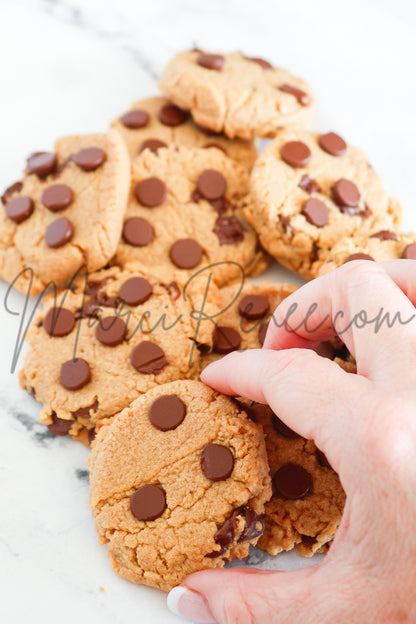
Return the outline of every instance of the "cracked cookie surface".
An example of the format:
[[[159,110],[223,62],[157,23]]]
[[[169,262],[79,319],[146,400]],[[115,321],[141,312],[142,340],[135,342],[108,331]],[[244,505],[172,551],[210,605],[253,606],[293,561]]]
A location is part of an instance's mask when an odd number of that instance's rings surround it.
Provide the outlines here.
[[[223,132],[228,136],[248,139],[255,135],[262,137],[273,137],[279,127],[292,124],[307,125],[312,119],[315,103],[315,98],[309,86],[302,80],[262,59],[245,56],[241,53],[219,54],[210,54],[200,50],[182,51],[173,58],[165,69],[159,81],[160,90],[177,105],[183,109],[190,110],[196,122],[217,132]]]
[[[198,381],[177,381],[151,390],[102,427],[94,443],[89,461],[91,489],[90,504],[101,544],[108,543],[108,553],[114,570],[123,577],[135,583],[146,584],[167,591],[182,582],[187,575],[202,569],[223,567],[224,561],[247,556],[249,544],[255,544],[263,529],[261,515],[271,492],[263,433],[260,427],[248,419],[229,398],[219,394]]]
[[[99,269],[105,265],[114,253],[118,242],[130,183],[130,164],[126,148],[120,135],[113,129],[108,135],[102,134],[71,136],[58,139],[53,153],[37,153],[28,158],[26,172],[21,181],[8,188],[3,195],[0,216],[0,276],[13,284],[19,290],[33,295],[43,290],[50,281],[60,286],[67,280],[84,264],[91,271]],[[29,269],[33,271],[33,281],[30,288],[31,275]]]
[[[397,231],[401,218],[401,208],[398,202],[387,195],[380,179],[371,167],[363,152],[349,145],[335,133],[319,134],[300,129],[287,128],[280,131],[277,136],[266,148],[257,161],[252,173],[251,188],[255,203],[245,211],[246,216],[258,233],[263,247],[282,264],[307,279],[316,277],[330,250],[344,236],[368,236],[381,230]]]
[[[128,111],[112,122],[112,126],[120,132],[126,144],[131,160],[135,158],[146,148],[156,153],[158,149],[173,144],[187,147],[216,148],[222,151],[230,158],[250,170],[255,162],[257,155],[257,150],[252,140],[237,139],[229,139],[224,135],[198,125],[194,122],[189,112],[178,108],[166,98],[161,96],[157,96],[135,102]]]

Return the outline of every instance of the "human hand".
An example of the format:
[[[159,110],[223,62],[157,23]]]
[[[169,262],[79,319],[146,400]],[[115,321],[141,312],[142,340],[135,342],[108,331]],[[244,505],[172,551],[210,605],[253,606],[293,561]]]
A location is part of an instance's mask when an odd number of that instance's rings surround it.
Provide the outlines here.
[[[232,353],[207,367],[201,375],[203,381],[224,393],[268,404],[287,425],[306,438],[314,440],[339,475],[347,496],[342,522],[328,554],[320,565],[293,572],[262,571],[250,569],[206,570],[192,575],[169,595],[168,604],[176,612],[198,623],[241,624],[400,624],[416,622],[416,405],[416,260],[399,260],[381,264],[362,261],[349,263],[337,270],[307,284],[282,302],[270,323],[263,349]],[[347,328],[340,336],[357,361],[357,375],[346,373],[338,365],[314,352],[317,344],[334,336],[334,324],[337,331]],[[390,323],[382,320],[386,312],[390,312]],[[308,309],[312,311],[305,324]]]

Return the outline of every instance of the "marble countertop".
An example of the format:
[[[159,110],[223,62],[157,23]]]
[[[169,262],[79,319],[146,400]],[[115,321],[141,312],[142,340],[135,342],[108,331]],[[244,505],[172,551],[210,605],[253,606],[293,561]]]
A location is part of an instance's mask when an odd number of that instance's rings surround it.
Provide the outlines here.
[[[247,54],[265,57],[308,80],[320,98],[314,128],[333,129],[366,151],[373,165],[385,180],[386,189],[403,203],[406,229],[416,229],[414,178],[416,131],[414,112],[416,93],[413,64],[416,57],[416,6],[411,0],[350,0],[347,7],[328,0],[292,0],[286,4],[275,0],[210,0],[151,0],[18,0],[0,3],[1,42],[0,189],[17,179],[27,154],[51,147],[56,136],[105,130],[110,120],[128,108],[131,101],[156,93],[156,78],[172,53],[195,44],[214,50],[244,50]],[[19,624],[30,618],[33,622],[72,624],[75,620],[116,624],[133,620],[146,624],[174,624],[182,621],[166,611],[164,593],[133,585],[117,577],[111,570],[104,547],[99,547],[88,505],[87,449],[69,439],[52,437],[38,421],[38,404],[18,388],[17,373],[11,374],[13,358],[18,371],[23,358],[15,356],[25,300],[15,292],[4,307],[5,284],[0,282],[0,513],[0,621]],[[253,550],[248,564],[287,570],[312,563],[291,553],[268,558]],[[268,275],[296,279],[274,265]]]

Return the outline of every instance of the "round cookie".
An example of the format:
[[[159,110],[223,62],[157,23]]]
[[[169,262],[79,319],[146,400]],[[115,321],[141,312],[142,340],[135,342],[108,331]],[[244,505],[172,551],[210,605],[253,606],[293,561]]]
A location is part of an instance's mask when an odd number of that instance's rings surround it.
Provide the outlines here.
[[[211,342],[211,326],[193,319],[192,313],[203,309],[208,315],[216,308],[218,295],[215,286],[196,282],[184,292],[180,281],[167,282],[154,275],[147,274],[133,267],[123,270],[113,268],[90,275],[86,283],[80,279],[57,297],[49,296],[27,332],[28,351],[20,377],[21,386],[36,397],[43,405],[40,418],[52,433],[59,435],[68,433],[86,443],[92,439],[97,421],[117,413],[150,388],[177,379],[196,377],[200,369],[200,349],[209,349]]]
[[[398,234],[392,231],[384,230],[374,234],[369,237],[346,237],[337,242],[329,253],[326,260],[320,268],[319,275],[323,275],[344,264],[349,261],[361,259],[373,260],[377,262],[382,262],[395,259],[416,259],[416,235],[412,234]]]
[[[238,139],[229,139],[224,135],[197,125],[188,112],[178,108],[167,99],[161,96],[156,96],[133,103],[130,109],[111,123],[112,127],[118,130],[125,141],[131,160],[138,156],[143,150],[147,148],[154,152],[171,144],[182,145],[186,147],[215,148],[220,149],[229,157],[251,171],[257,156],[257,151],[253,141]]]
[[[14,184],[5,191],[2,198],[3,207],[0,211],[0,277],[11,282],[19,291],[33,295],[43,290],[51,281],[59,285],[70,279],[81,266],[86,266],[92,272],[104,266],[114,254],[120,235],[130,181],[130,162],[124,142],[117,131],[111,130],[108,135],[100,134],[66,137],[57,140],[53,153],[36,153],[28,158],[26,171],[22,181]],[[30,273],[29,268],[33,271],[33,282]]]
[[[255,203],[245,211],[247,218],[255,228],[265,249],[282,264],[308,279],[316,277],[330,250],[344,236],[365,236],[384,230],[396,231],[401,220],[401,208],[398,202],[387,195],[380,180],[361,151],[345,143],[342,138],[333,133],[323,134],[309,132],[300,128],[292,129],[287,128],[280,131],[277,137],[264,151],[258,159],[252,173],[251,188]]]
[[[121,266],[131,262],[138,262],[150,270],[154,267],[163,268],[167,277],[174,271],[179,272],[186,280],[209,265],[220,263],[212,268],[213,277],[219,285],[241,278],[243,273],[256,274],[266,266],[265,256],[258,248],[257,235],[245,219],[243,209],[252,204],[249,192],[249,176],[246,169],[217,150],[171,146],[155,154],[146,149],[132,164],[132,185],[123,227],[122,237],[113,262]]]
[[[191,573],[202,569],[222,567],[225,561],[247,556],[250,544],[256,543],[263,529],[262,512],[271,492],[264,438],[261,427],[249,420],[230,398],[219,394],[198,381],[177,381],[152,389],[100,429],[89,459],[91,491],[90,504],[101,544],[108,543],[108,553],[114,570],[123,577],[135,583],[150,585],[167,591],[180,583]]]
[[[159,85],[162,92],[178,106],[191,112],[196,122],[217,132],[224,132],[227,136],[249,139],[255,135],[262,137],[273,137],[279,127],[291,124],[308,125],[314,114],[315,98],[309,86],[303,81],[284,70],[273,66],[262,59],[247,57],[240,53],[220,54],[208,54],[200,50],[182,51],[171,60],[160,78]]]
[[[345,494],[337,475],[329,465],[324,455],[316,447],[312,440],[307,440],[299,436],[278,419],[268,406],[258,404],[247,408],[252,418],[262,425],[265,434],[268,459],[273,486],[273,495],[265,507],[265,530],[259,541],[258,546],[273,555],[297,547],[299,554],[308,558],[319,551],[332,540],[339,525],[345,502]]]

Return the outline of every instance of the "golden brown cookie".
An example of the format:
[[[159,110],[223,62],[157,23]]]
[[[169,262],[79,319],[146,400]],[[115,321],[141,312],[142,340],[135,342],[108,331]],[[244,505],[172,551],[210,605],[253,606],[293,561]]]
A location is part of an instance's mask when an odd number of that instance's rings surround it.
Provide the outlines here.
[[[124,142],[117,131],[111,130],[108,135],[100,134],[65,137],[58,140],[55,145],[54,153],[35,153],[28,158],[26,171],[22,181],[14,184],[3,193],[0,215],[0,277],[10,282],[19,290],[33,295],[41,291],[51,282],[60,285],[71,278],[83,264],[91,271],[99,269],[105,265],[114,253],[118,242],[130,183],[130,162]]]
[[[263,59],[244,56],[240,53],[220,54],[210,54],[200,50],[182,51],[172,59],[164,71],[159,82],[160,90],[178,106],[191,112],[196,122],[217,132],[224,132],[227,136],[249,139],[256,135],[262,137],[274,137],[278,128],[292,124],[307,125],[312,120],[315,104],[315,98],[309,86],[303,81],[284,70],[273,66]]]
[[[344,236],[367,236],[382,230],[396,231],[401,221],[401,208],[398,202],[387,195],[380,180],[361,151],[349,145],[339,136],[333,133],[321,134],[298,128],[294,129],[287,128],[280,131],[276,139],[270,143],[258,159],[252,173],[251,188],[255,203],[246,209],[245,214],[258,233],[263,247],[282,264],[308,279],[316,277],[330,250]]]
[[[42,422],[56,435],[70,434],[86,442],[94,436],[96,423],[117,413],[150,388],[173,380],[196,377],[200,369],[200,348],[209,348],[211,343],[211,326],[192,317],[192,312],[202,311],[210,315],[218,302],[215,286],[195,282],[184,291],[181,281],[167,281],[133,267],[122,270],[114,267],[88,276],[87,283],[80,279],[72,288],[45,300],[44,309],[37,315],[26,336],[29,348],[20,377],[22,387],[34,395],[43,406],[40,416]]]
[[[248,419],[229,398],[219,394],[198,381],[178,381],[154,388],[139,398],[101,429],[94,443],[89,461],[91,490],[90,502],[101,544],[108,543],[108,552],[114,571],[132,582],[153,586],[167,591],[180,583],[191,573],[202,569],[223,567],[225,561],[246,556],[250,545],[256,543],[263,529],[261,514],[271,493],[264,439],[261,427]]]
[[[240,278],[245,274],[256,274],[266,266],[265,254],[259,250],[257,235],[245,219],[243,210],[252,203],[249,193],[249,175],[246,169],[223,154],[220,150],[190,149],[180,146],[159,149],[157,155],[146,149],[132,164],[132,184],[120,242],[113,262],[121,266],[131,262],[139,262],[150,270],[154,267],[160,267],[165,273],[167,280],[172,272],[180,273],[185,280],[212,264],[212,274],[219,286]]]
[[[188,111],[184,111],[173,104],[166,98],[161,96],[156,96],[133,103],[130,109],[112,122],[112,127],[117,129],[124,138],[129,154],[132,160],[140,154],[146,148],[156,153],[160,147],[165,147],[171,144],[180,145],[190,148],[194,147],[205,148],[216,148],[222,151],[230,158],[235,160],[248,169],[251,170],[257,156],[257,151],[253,140],[235,139],[229,139],[224,135],[198,125],[193,120]]]

